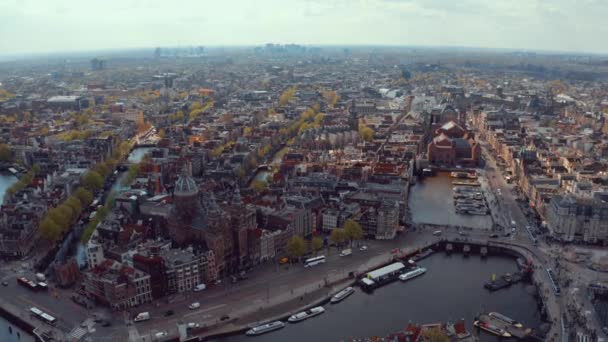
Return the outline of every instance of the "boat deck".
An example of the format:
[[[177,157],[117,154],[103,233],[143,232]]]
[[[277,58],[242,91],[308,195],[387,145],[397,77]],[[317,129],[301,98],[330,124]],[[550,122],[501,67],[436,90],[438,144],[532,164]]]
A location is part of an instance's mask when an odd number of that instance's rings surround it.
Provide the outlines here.
[[[532,329],[523,327],[519,328],[505,322],[496,318],[486,315],[488,314],[483,314],[477,319],[481,322],[486,322],[491,324],[497,327],[505,330],[510,333],[513,337],[518,339],[522,339],[528,336],[532,333]]]

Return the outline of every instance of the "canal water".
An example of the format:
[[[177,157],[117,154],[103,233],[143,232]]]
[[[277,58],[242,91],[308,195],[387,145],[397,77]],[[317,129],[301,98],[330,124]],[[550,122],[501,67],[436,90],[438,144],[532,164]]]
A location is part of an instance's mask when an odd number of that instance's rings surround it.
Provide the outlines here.
[[[0,317],[0,341],[5,342],[34,342],[35,338],[28,333],[21,330],[17,327],[6,320],[2,317]]]
[[[426,177],[420,180],[411,188],[409,198],[409,205],[413,221],[417,223],[440,224],[456,225],[475,228],[488,229],[492,228],[492,220],[490,215],[483,216],[475,215],[462,215],[456,213],[453,199],[452,180],[448,172],[439,172],[434,176]]]
[[[129,155],[127,161],[137,163],[141,161],[146,154],[150,152],[154,148],[148,147],[143,147],[139,148],[135,148]],[[84,266],[86,263],[86,251],[85,246],[80,243],[78,243],[75,256],[79,266]],[[122,185],[122,180],[127,176],[127,172],[123,172],[119,174],[111,188],[111,192],[119,192],[128,189]]]
[[[18,178],[11,174],[5,173],[1,174],[0,175],[0,205],[4,200],[4,196],[8,188],[9,188],[15,183],[18,181]]]
[[[498,341],[497,337],[476,331],[472,326],[474,317],[481,312],[496,311],[511,317],[521,322],[527,327],[538,329],[541,323],[531,285],[520,283],[506,289],[491,293],[483,288],[483,283],[489,279],[493,273],[500,274],[518,271],[514,259],[503,257],[493,257],[485,259],[476,256],[466,257],[457,254],[450,256],[438,253],[420,262],[428,270],[426,274],[405,283],[397,281],[378,289],[371,295],[362,292],[357,287],[357,292],[337,305],[325,304],[326,313],[311,319],[295,324],[288,323],[284,329],[255,337],[240,335],[215,340],[221,342],[261,341],[270,342],[297,341],[336,341],[375,336],[384,336],[407,327],[408,322],[423,324],[465,318],[470,333],[479,334],[481,341]]]

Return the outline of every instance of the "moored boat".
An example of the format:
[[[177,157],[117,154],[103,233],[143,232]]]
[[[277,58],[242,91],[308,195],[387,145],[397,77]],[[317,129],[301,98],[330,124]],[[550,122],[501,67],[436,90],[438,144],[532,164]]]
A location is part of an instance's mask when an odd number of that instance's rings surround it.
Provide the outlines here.
[[[330,302],[333,304],[340,302],[355,292],[354,288],[350,287],[347,287],[336,294],[331,298]]]
[[[503,337],[511,337],[511,334],[505,330],[498,327],[487,322],[478,321],[474,321],[474,326],[479,328],[492,334]]]
[[[283,328],[286,324],[281,321],[276,321],[260,325],[252,328],[247,331],[246,335],[250,336],[254,336],[263,334],[269,332]]]
[[[427,269],[423,267],[420,267],[413,270],[400,275],[399,278],[400,280],[405,281],[406,281],[419,276],[423,274],[427,271]]]
[[[487,315],[489,316],[502,321],[513,326],[520,328],[524,327],[523,326],[522,324],[518,322],[511,318],[496,312],[491,312]]]
[[[321,314],[325,312],[324,308],[320,306],[318,307],[314,307],[308,310],[303,311],[295,314],[289,317],[288,321],[292,323],[296,323]]]

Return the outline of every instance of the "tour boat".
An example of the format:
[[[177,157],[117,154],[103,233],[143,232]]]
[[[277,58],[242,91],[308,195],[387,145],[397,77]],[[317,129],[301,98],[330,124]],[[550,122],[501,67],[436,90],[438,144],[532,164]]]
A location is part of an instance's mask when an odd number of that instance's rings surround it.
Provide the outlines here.
[[[405,281],[406,281],[421,275],[425,273],[428,270],[425,268],[421,267],[411,271],[410,271],[400,275],[399,278],[400,280]]]
[[[250,336],[254,336],[263,334],[269,332],[283,328],[285,325],[283,322],[279,321],[275,321],[273,322],[257,326],[250,329],[246,332],[246,335]]]
[[[523,326],[522,324],[516,321],[511,318],[496,312],[491,312],[487,315],[489,316],[502,321],[513,326],[518,328],[522,328]]]
[[[511,337],[511,334],[505,330],[498,327],[487,322],[485,322],[475,321],[473,325],[483,330],[501,337]]]
[[[323,307],[319,306],[320,307],[314,307],[308,310],[297,313],[289,317],[288,322],[294,323],[302,321],[324,313],[325,311]]]
[[[354,288],[350,287],[348,287],[339,292],[331,298],[330,302],[333,304],[340,302],[346,298],[347,297],[354,293]]]

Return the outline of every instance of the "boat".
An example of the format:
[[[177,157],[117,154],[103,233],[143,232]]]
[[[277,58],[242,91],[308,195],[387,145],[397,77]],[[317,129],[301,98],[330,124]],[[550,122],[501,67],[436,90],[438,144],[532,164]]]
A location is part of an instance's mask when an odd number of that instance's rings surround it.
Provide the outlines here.
[[[288,322],[293,323],[299,322],[313,317],[321,314],[325,312],[324,308],[320,306],[316,307],[314,307],[308,310],[303,311],[295,314],[291,316],[288,318]]]
[[[416,269],[405,273],[400,275],[399,278],[400,280],[405,281],[412,279],[425,273],[428,270],[425,268],[421,267]]]
[[[505,330],[498,327],[487,322],[475,321],[474,326],[479,328],[492,334],[502,337],[511,337],[511,334]]]
[[[283,328],[286,324],[281,321],[276,321],[260,325],[252,328],[247,331],[246,335],[250,336],[254,336],[259,335],[266,333]]]
[[[511,318],[496,312],[491,312],[487,315],[489,316],[497,319],[502,321],[515,327],[522,328],[523,326],[522,324],[516,321]]]
[[[415,261],[416,262],[417,262],[429,256],[434,253],[434,250],[430,249],[428,249],[418,254],[411,259]]]
[[[354,288],[350,287],[347,287],[336,294],[331,298],[330,302],[333,304],[341,302],[343,300],[355,292]]]

